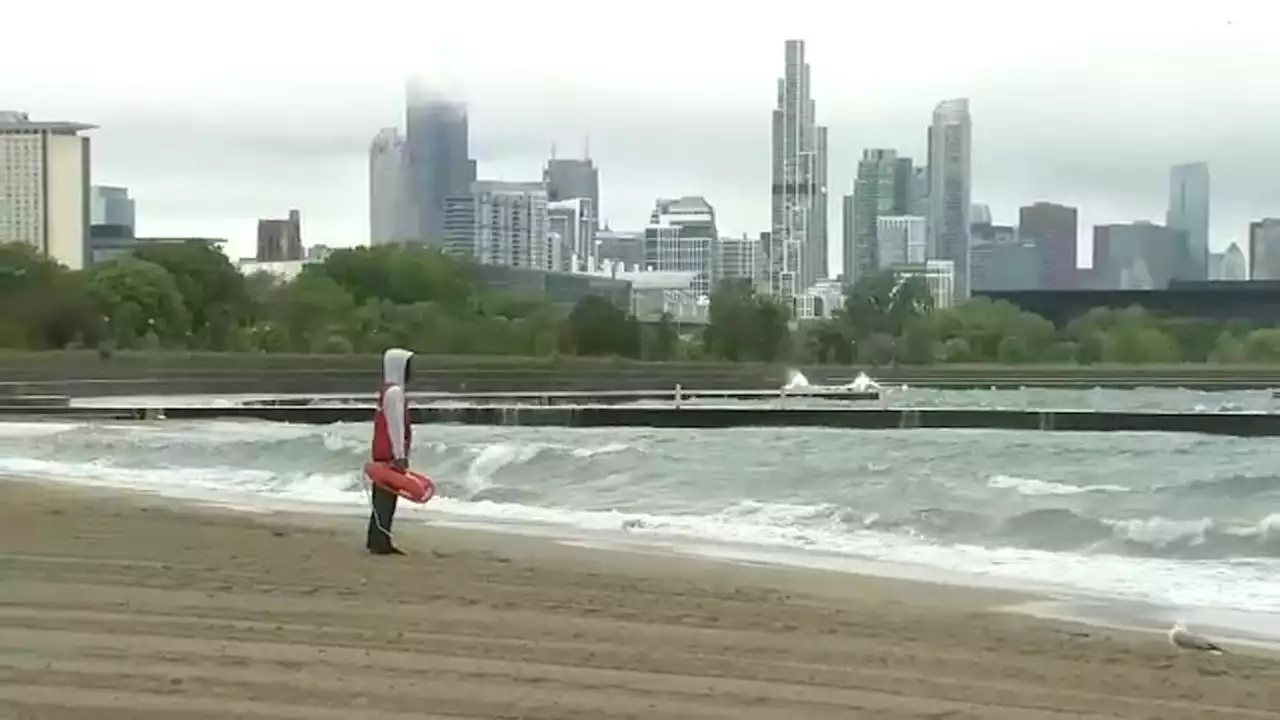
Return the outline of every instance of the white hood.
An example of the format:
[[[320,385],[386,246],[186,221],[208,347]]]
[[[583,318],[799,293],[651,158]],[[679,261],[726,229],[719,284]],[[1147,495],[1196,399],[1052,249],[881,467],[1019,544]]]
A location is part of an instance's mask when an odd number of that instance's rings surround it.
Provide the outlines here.
[[[414,353],[411,351],[400,348],[392,348],[385,351],[383,359],[384,381],[386,383],[403,386],[405,381],[405,377],[408,364]]]

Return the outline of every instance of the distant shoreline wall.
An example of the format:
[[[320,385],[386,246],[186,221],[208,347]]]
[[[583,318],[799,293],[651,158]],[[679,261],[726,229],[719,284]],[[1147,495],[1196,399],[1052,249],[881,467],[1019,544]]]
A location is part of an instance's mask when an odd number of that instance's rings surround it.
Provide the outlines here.
[[[78,396],[190,394],[347,393],[371,392],[380,380],[380,361],[377,356],[240,354],[122,353],[104,360],[94,352],[0,353],[0,395],[57,394]],[[413,390],[444,392],[577,391],[664,389],[680,384],[691,389],[770,389],[785,384],[789,365],[713,363],[649,363],[583,358],[466,357],[421,355],[415,361]],[[824,365],[798,367],[813,384],[846,384],[862,371],[886,385],[962,389],[1016,388],[1169,387],[1209,390],[1280,388],[1280,366],[1177,365],[1173,366],[1045,366],[1041,365],[991,366],[942,365],[883,368]]]

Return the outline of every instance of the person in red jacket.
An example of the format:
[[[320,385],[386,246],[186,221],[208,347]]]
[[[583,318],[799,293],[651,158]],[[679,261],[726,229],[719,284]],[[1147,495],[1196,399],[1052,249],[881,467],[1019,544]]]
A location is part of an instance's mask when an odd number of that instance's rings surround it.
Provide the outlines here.
[[[410,363],[414,352],[399,348],[392,348],[385,352],[383,358],[383,383],[379,392],[371,445],[371,459],[376,462],[385,462],[401,470],[407,469],[412,437],[406,390],[410,375]],[[370,483],[372,487],[372,508],[367,531],[367,550],[376,555],[405,555],[393,542],[391,530],[398,499],[397,495],[375,483]]]

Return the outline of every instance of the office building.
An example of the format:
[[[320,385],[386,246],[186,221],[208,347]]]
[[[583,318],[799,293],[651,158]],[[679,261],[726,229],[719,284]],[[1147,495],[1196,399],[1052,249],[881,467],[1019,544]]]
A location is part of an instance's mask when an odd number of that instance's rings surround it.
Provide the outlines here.
[[[476,179],[476,165],[469,155],[469,124],[466,104],[448,98],[417,81],[410,81],[407,94],[405,152],[408,164],[404,168],[410,215],[413,221],[412,241],[438,246],[444,242],[444,210],[446,197],[467,195]]]
[[[1078,212],[1076,208],[1049,202],[1037,202],[1019,209],[1019,234],[1022,239],[1035,244],[1040,259],[1039,280],[1033,287],[1044,289],[1074,289],[1080,286],[1077,255],[1078,229]]]
[[[662,198],[656,202],[645,231],[645,266],[656,271],[698,272],[693,288],[698,295],[710,294],[716,280],[713,248],[718,238],[714,208],[702,196],[688,196],[674,199]]]
[[[1151,290],[1166,289],[1176,277],[1177,269],[1186,267],[1188,247],[1185,231],[1146,222],[1094,226],[1092,275],[1095,289],[1122,290]]]
[[[286,219],[259,219],[257,227],[257,246],[256,259],[260,261],[272,262],[302,260],[304,256],[300,222],[300,214],[298,210],[290,210]]]
[[[968,99],[955,99],[942,102],[934,110],[928,137],[929,214],[928,219],[930,243],[929,255],[931,259],[949,260],[953,262],[955,292],[959,301],[969,298],[969,244],[971,201],[971,121]]]
[[[408,193],[407,159],[405,137],[395,128],[384,128],[377,133],[371,143],[369,153],[369,185],[370,243],[375,245],[417,240],[416,221],[413,215],[414,209]]]
[[[577,197],[566,200],[548,202],[548,220],[552,246],[551,269],[568,272],[594,267],[599,261],[596,245],[596,214],[593,209],[593,201],[588,197]]]
[[[927,220],[921,216],[899,215],[883,215],[877,218],[876,238],[877,242],[877,265],[874,271],[882,271],[904,264],[923,264],[927,258]]]
[[[906,194],[899,179],[899,160],[896,151],[888,149],[867,149],[859,162],[852,197],[846,196],[842,212],[844,265],[843,272],[845,284],[851,287],[864,277],[875,273],[882,266],[878,256],[877,221],[881,215],[894,215],[899,196],[905,205]]]
[[[91,185],[90,218],[91,225],[112,225],[126,227],[132,232],[136,232],[136,222],[135,201],[130,198],[128,189],[123,187]]]
[[[478,181],[472,184],[471,193],[446,197],[443,236],[443,245],[447,251],[469,258],[480,264],[546,270],[551,270],[556,258],[549,228],[548,203],[545,185],[539,182]]]
[[[918,277],[923,279],[934,301],[935,308],[944,309],[954,306],[956,299],[954,264],[949,260],[931,260],[920,263],[913,263],[895,266],[892,270],[895,276],[901,280],[910,277]]]
[[[717,282],[728,279],[749,281],[753,287],[761,280],[762,259],[761,241],[759,237],[752,238],[744,234],[741,238],[720,237],[714,246],[714,266],[712,274]]]
[[[627,270],[633,270],[637,268],[649,269],[644,266],[645,260],[644,231],[613,230],[607,226],[596,233],[597,253],[597,260],[600,266],[609,263],[620,265]]]
[[[90,169],[91,154],[89,138],[80,134],[96,127],[85,123],[32,121],[25,112],[0,111],[0,242],[15,242],[30,245],[43,255],[72,269],[83,269],[89,259],[88,239],[91,216]]]
[[[1170,171],[1169,203],[1166,220],[1166,227],[1185,232],[1187,245],[1186,264],[1175,271],[1175,278],[1187,280],[1205,280],[1208,276],[1209,231],[1210,211],[1210,179],[1208,163],[1197,162],[1173,166]]]
[[[784,76],[777,81],[777,103],[772,115],[772,162],[770,246],[767,251],[768,265],[766,273],[770,292],[786,299],[801,297],[806,288],[827,274],[827,129],[816,124],[816,107],[811,95],[810,67],[805,60],[804,41],[788,39],[784,46]]]
[[[1011,226],[991,224],[989,214],[983,223],[976,223],[971,227],[970,258],[971,288],[973,293],[991,291],[1026,290],[1039,289],[1043,264],[1038,241],[1020,234],[1019,229]]]
[[[1250,223],[1249,232],[1248,253],[1249,279],[1254,280],[1280,280],[1280,218],[1267,218]]]
[[[595,230],[600,228],[600,211],[599,172],[590,158],[574,159],[559,159],[554,157],[548,161],[543,171],[543,181],[547,188],[549,202],[559,202],[579,198],[588,198],[594,213],[592,221]]]
[[[1230,281],[1243,281],[1249,278],[1247,257],[1237,243],[1232,242],[1222,256],[1218,274],[1215,279]]]

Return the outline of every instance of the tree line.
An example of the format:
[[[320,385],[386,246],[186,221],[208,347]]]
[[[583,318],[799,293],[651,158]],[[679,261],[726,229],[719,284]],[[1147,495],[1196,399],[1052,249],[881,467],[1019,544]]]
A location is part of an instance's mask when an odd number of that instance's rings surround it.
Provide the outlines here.
[[[616,356],[636,359],[826,363],[874,365],[950,363],[1071,363],[1272,362],[1280,360],[1280,329],[1155,316],[1137,307],[1121,310],[1095,309],[1062,328],[1008,303],[978,298],[951,308],[938,309],[922,279],[881,274],[862,278],[827,319],[795,322],[788,307],[740,282],[724,281],[712,292],[708,324],[683,324],[668,316],[644,323],[602,297],[586,296],[568,309],[544,300],[485,287],[470,263],[428,248],[392,246],[338,250],[286,281],[264,273],[242,275],[219,249],[200,244],[151,245],[77,272],[57,264],[24,244],[0,244],[0,297],[8,311],[0,316],[0,347],[22,349],[98,348],[105,356],[117,349],[319,353],[375,353],[397,344],[430,354],[575,355]]]

